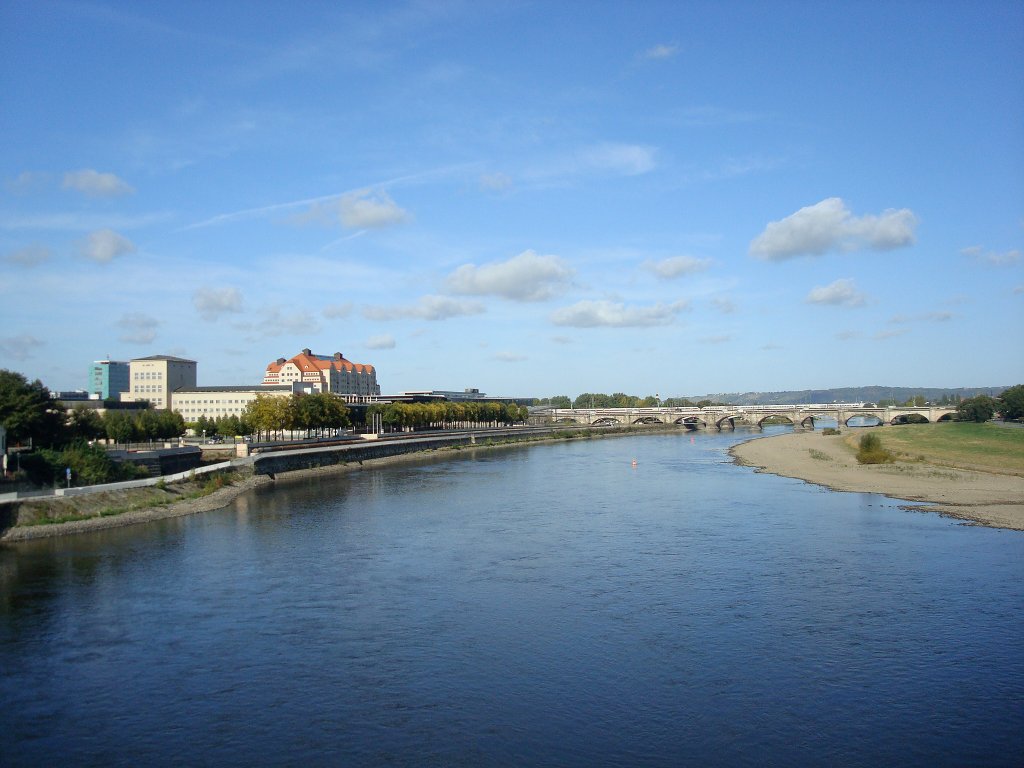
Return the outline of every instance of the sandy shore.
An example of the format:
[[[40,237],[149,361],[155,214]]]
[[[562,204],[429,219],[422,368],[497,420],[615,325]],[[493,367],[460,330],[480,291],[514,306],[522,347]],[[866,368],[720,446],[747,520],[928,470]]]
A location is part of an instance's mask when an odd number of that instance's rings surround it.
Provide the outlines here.
[[[1024,531],[1024,477],[986,473],[917,463],[899,463],[883,465],[859,465],[850,447],[838,436],[823,436],[821,432],[795,432],[752,440],[734,447],[730,452],[739,464],[756,467],[760,471],[795,478],[837,490],[881,494],[892,498],[924,503],[925,509],[987,526]]]

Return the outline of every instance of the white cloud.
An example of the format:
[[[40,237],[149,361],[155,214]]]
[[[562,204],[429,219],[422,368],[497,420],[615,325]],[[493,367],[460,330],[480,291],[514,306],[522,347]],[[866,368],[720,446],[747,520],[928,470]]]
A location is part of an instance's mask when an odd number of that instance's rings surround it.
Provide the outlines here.
[[[372,336],[368,339],[365,345],[368,349],[372,349],[376,350],[383,349],[394,349],[396,346],[396,342],[393,336],[386,334]]]
[[[333,319],[343,319],[348,317],[351,313],[353,306],[351,302],[344,302],[340,304],[330,305],[323,310],[324,316]]]
[[[0,353],[5,358],[22,361],[31,358],[37,349],[46,343],[28,334],[23,333],[15,336],[0,337]]]
[[[91,197],[116,197],[134,193],[135,189],[112,173],[101,173],[91,169],[84,169],[78,171],[66,173],[64,177],[62,187],[80,192]]]
[[[40,264],[48,260],[52,256],[49,248],[37,244],[24,247],[11,252],[4,256],[3,260],[11,264],[30,267]]]
[[[811,290],[806,298],[807,303],[838,306],[857,307],[866,304],[866,296],[857,290],[854,280],[847,278],[837,280],[826,286],[816,287]]]
[[[494,355],[494,359],[501,362],[507,362],[512,363],[524,361],[528,359],[525,355],[513,352],[503,351]]]
[[[716,297],[711,300],[713,307],[722,314],[731,314],[735,312],[737,308],[734,302],[727,298],[721,297]]]
[[[409,218],[408,213],[396,204],[384,190],[363,189],[337,196],[315,199],[306,211],[289,218],[290,222],[297,225],[316,224],[327,226],[335,226],[340,223],[344,228],[361,230],[370,229],[380,229],[402,223]],[[282,204],[217,218],[226,219],[246,214],[260,214],[295,206],[295,204]]]
[[[495,262],[478,267],[472,264],[461,265],[447,279],[446,284],[453,292],[466,295],[494,295],[517,301],[539,301],[547,299],[559,292],[573,275],[573,271],[559,257],[540,255],[531,250],[527,250],[503,262]]]
[[[480,184],[482,188],[489,191],[498,192],[506,191],[512,187],[513,183],[512,179],[508,175],[498,172],[494,173],[480,175]]]
[[[653,147],[638,145],[604,143],[589,148],[580,152],[577,158],[581,169],[612,173],[630,176],[644,174],[656,168],[655,156],[656,152]]]
[[[436,321],[462,316],[479,314],[485,311],[484,306],[478,302],[463,301],[443,296],[429,295],[420,298],[417,303],[412,305],[385,307],[379,306],[367,306],[361,311],[366,319],[384,321],[403,318],[410,318]]]
[[[914,316],[900,315],[893,316],[889,321],[890,324],[904,325],[915,321],[934,322],[945,322],[950,320],[954,317],[953,313],[946,311],[933,311]]]
[[[320,329],[320,325],[316,318],[308,312],[302,310],[290,313],[283,312],[280,307],[273,307],[263,311],[262,318],[257,327],[259,333],[249,337],[254,341],[267,336],[296,335],[301,335],[317,333]]]
[[[997,252],[987,251],[981,246],[972,246],[961,250],[962,254],[976,261],[992,266],[1009,266],[1017,263],[1021,261],[1022,255],[1021,251],[1015,249],[1001,253]]]
[[[556,311],[551,315],[551,321],[556,325],[582,328],[601,327],[647,327],[672,324],[677,314],[688,307],[687,302],[681,301],[667,305],[659,303],[651,306],[628,306],[623,303],[602,300],[598,301],[585,300]]]
[[[678,53],[679,49],[678,45],[664,44],[658,44],[644,51],[641,58],[652,60],[663,60],[672,58]]]
[[[711,266],[713,260],[706,258],[697,258],[689,256],[676,256],[657,261],[645,261],[642,266],[662,278],[667,279],[672,279],[682,275],[692,274],[706,270]]]
[[[841,198],[829,198],[814,205],[802,208],[793,214],[779,221],[770,222],[762,233],[751,242],[749,250],[751,255],[767,261],[780,261],[804,255],[821,255],[832,250],[851,251],[863,249],[888,250],[913,244],[917,218],[909,209],[889,209],[878,215],[853,216]]]
[[[370,229],[383,228],[404,222],[408,217],[407,212],[401,208],[383,191],[363,190],[342,196],[338,204],[338,209],[341,221],[345,227],[353,229]]]
[[[23,171],[16,178],[5,181],[5,187],[11,192],[15,194],[26,194],[39,191],[48,185],[50,181],[50,175],[43,172]]]
[[[239,290],[233,287],[218,289],[204,287],[197,290],[193,295],[193,303],[202,318],[207,321],[216,321],[223,313],[237,313],[242,311],[243,299]]]
[[[99,263],[107,263],[116,257],[135,252],[137,247],[126,238],[110,229],[102,229],[89,234],[82,246],[82,254],[90,259]]]
[[[909,329],[905,328],[901,328],[897,329],[890,329],[877,332],[872,337],[872,339],[880,341],[901,336],[907,333]]]
[[[83,212],[44,214],[13,214],[0,212],[0,228],[14,230],[25,229],[48,230],[83,231],[104,228],[135,229],[163,222],[173,218],[171,212],[161,212],[131,216]]]
[[[116,324],[124,330],[118,339],[127,343],[146,344],[151,343],[157,336],[157,329],[160,323],[157,319],[142,313],[129,313],[122,316]]]

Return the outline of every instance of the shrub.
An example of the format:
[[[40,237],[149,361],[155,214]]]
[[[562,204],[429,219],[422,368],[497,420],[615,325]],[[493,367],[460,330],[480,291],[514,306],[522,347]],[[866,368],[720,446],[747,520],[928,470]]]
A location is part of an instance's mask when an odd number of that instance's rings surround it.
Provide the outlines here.
[[[882,447],[880,437],[873,432],[862,435],[859,441],[859,447],[856,457],[858,462],[862,464],[872,464],[891,463],[896,460],[892,453]]]
[[[829,427],[822,429],[822,434],[826,436],[838,435],[841,434],[839,429]]]

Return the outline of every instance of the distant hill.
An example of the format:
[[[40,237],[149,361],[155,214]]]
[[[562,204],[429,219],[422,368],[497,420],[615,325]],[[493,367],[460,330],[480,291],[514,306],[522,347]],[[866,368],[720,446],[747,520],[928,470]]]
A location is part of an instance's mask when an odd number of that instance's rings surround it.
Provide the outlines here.
[[[707,400],[738,405],[763,405],[840,402],[877,402],[882,399],[904,402],[918,395],[924,396],[930,402],[936,402],[944,398],[968,398],[981,394],[996,396],[1010,386],[961,388],[917,388],[874,386],[771,392],[717,393],[687,397],[692,401]]]

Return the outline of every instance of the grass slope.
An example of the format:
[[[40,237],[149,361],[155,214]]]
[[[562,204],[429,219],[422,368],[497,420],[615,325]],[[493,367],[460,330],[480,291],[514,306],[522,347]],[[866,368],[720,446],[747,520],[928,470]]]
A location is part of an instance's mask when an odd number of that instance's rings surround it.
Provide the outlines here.
[[[939,424],[905,425],[877,430],[883,448],[892,452],[899,461],[923,461],[931,464],[1020,476],[1024,475],[1024,429],[998,427],[991,424],[959,423]],[[847,439],[856,441],[858,435],[856,431]]]

